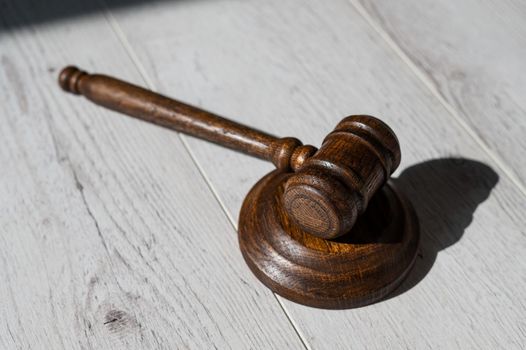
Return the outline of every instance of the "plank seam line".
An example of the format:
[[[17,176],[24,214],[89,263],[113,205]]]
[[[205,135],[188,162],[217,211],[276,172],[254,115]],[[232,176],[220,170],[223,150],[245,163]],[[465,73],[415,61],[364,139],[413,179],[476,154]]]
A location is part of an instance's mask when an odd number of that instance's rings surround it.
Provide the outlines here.
[[[120,25],[111,12],[105,0],[99,0],[104,12],[104,15],[110,26],[121,43],[126,52],[129,56],[148,88],[154,91],[155,84],[153,83],[128,40]],[[228,219],[237,233],[237,225],[235,221],[224,203],[221,199],[218,192],[214,187],[193,152],[192,152],[187,140],[187,136],[179,132],[176,132],[182,142],[183,146],[189,155],[205,182]],[[308,344],[304,335],[298,328],[279,296],[272,292],[275,298],[290,324],[306,350],[311,350],[311,348]]]
[[[405,52],[382,26],[376,22],[363,5],[357,0],[347,0],[351,5],[373,29],[399,57],[428,89],[434,97],[438,100],[448,113],[460,126],[490,158],[522,193],[526,198],[526,187],[516,174],[506,163],[503,159],[491,149],[468,123],[461,117],[461,113],[454,108],[452,104],[448,102],[431,80]]]

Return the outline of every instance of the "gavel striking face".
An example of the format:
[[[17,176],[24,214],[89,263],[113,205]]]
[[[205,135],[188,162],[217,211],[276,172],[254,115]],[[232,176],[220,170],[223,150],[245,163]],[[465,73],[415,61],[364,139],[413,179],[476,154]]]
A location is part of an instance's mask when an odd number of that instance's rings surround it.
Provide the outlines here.
[[[370,116],[359,115],[345,118],[337,126],[324,140],[320,149],[311,156],[303,153],[300,164],[291,164],[295,174],[287,180],[283,197],[284,207],[297,225],[307,232],[325,239],[335,238],[347,233],[351,233],[351,229],[373,195],[387,180],[400,163],[400,149],[398,141],[392,130],[380,120]],[[300,146],[299,152],[303,152]]]
[[[258,182],[247,196],[241,210],[239,228],[240,247],[249,266],[259,279],[272,290],[290,299],[307,305],[326,308],[341,308],[361,306],[378,300],[397,286],[412,266],[418,243],[418,227],[416,218],[409,203],[392,184],[384,186],[400,162],[401,153],[397,137],[387,125],[378,119],[367,115],[357,115],[344,118],[325,139],[319,150],[292,137],[278,138],[139,87],[104,75],[90,75],[73,67],[67,67],[60,73],[59,83],[65,91],[83,95],[95,103],[131,116],[201,138],[273,162],[277,169]],[[368,212],[367,208],[371,200],[377,200]],[[372,222],[379,220],[385,221],[382,226]]]

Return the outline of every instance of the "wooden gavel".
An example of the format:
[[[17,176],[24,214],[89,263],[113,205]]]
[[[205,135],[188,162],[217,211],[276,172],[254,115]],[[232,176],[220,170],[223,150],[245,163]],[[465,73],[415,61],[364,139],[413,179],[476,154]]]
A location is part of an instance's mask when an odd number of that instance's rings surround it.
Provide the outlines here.
[[[353,229],[359,218],[366,210],[370,201],[383,187],[400,162],[401,153],[397,137],[387,125],[378,119],[367,115],[357,115],[344,118],[325,139],[319,150],[310,145],[303,145],[298,139],[291,137],[279,138],[145,89],[105,75],[89,74],[71,66],[63,69],[59,76],[59,83],[63,90],[84,96],[96,104],[165,127],[210,141],[272,162],[278,169],[261,180],[248,195],[241,212],[239,229],[242,251],[250,267],[268,287],[293,300],[318,307],[345,307],[362,305],[374,301],[397,285],[410,267],[414,258],[418,233],[416,221],[409,204],[393,189],[384,194],[384,201],[390,205],[375,205],[380,216],[389,217],[390,224],[371,233],[367,223],[361,228]],[[283,276],[269,276],[276,271],[276,266],[268,266],[268,252],[262,253],[260,245],[265,241],[283,256],[299,241],[303,248],[315,249],[311,246],[330,245],[326,256],[315,257],[315,266],[326,264],[336,268],[344,262],[335,263],[329,255],[339,253],[351,254],[353,259],[363,258],[353,238],[363,240],[369,236],[371,246],[381,244],[386,235],[400,239],[392,244],[404,247],[394,255],[383,247],[373,247],[387,257],[390,281],[384,281],[379,271],[372,272],[382,282],[370,290],[360,290],[361,295],[354,295],[348,286],[355,277],[349,275],[351,270],[358,268],[364,269],[361,274],[367,274],[366,268],[357,266],[342,268],[336,274],[346,273],[346,277],[339,276],[337,292],[312,293],[312,289],[326,290],[334,287],[307,286],[307,292],[296,286],[291,287],[295,282],[282,282]],[[327,276],[311,276],[307,283],[328,282]],[[297,239],[286,247],[282,246],[284,236]],[[385,269],[384,262],[376,261],[377,269]],[[254,241],[254,231],[261,234],[260,241]],[[406,220],[402,223],[391,224],[400,220],[396,215]],[[389,265],[401,263],[401,267],[395,268]],[[328,271],[330,278],[334,277],[334,271]],[[265,200],[266,193],[275,194]],[[259,212],[262,202],[266,209]],[[297,265],[310,265],[304,261]],[[299,280],[304,273],[298,272]],[[373,252],[369,258],[376,259]],[[289,263],[298,257],[289,258]],[[271,231],[274,238],[268,238]]]

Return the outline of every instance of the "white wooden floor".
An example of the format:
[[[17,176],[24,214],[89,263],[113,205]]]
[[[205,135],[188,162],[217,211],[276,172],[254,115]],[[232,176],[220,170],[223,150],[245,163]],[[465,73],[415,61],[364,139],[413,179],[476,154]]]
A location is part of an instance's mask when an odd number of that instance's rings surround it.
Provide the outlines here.
[[[155,348],[229,349],[522,349],[526,343],[526,3],[512,0],[428,0],[242,1],[228,0],[162,1],[126,6],[126,1],[0,0],[0,349],[135,349]],[[416,266],[408,280],[388,300],[355,310],[327,311],[297,305],[271,293],[248,270],[237,247],[236,226],[240,205],[249,188],[271,168],[270,164],[116,114],[61,91],[55,82],[59,69],[71,63],[92,72],[109,73],[281,136],[293,135],[316,146],[344,115],[362,113],[377,115],[393,127],[402,144],[403,163],[395,175],[416,206],[424,239]]]

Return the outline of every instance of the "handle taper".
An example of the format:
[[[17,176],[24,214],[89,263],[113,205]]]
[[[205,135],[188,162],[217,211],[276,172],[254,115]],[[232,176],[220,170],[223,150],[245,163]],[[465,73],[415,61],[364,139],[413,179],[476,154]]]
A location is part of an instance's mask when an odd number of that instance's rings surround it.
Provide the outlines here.
[[[108,76],[96,74],[89,74],[72,66],[63,69],[59,76],[59,83],[63,90],[76,94],[82,95],[97,104],[139,119],[207,140],[226,147],[260,158],[270,161],[279,169],[297,168],[309,156],[317,150],[312,146],[303,146],[299,140],[291,137],[279,138],[195,107],[169,98],[140,87]]]

